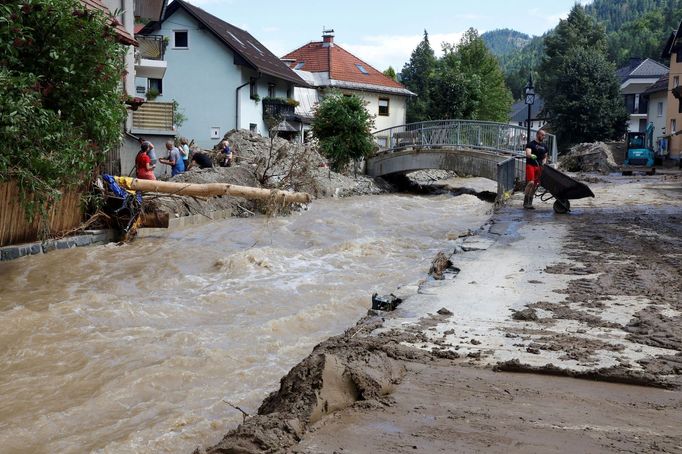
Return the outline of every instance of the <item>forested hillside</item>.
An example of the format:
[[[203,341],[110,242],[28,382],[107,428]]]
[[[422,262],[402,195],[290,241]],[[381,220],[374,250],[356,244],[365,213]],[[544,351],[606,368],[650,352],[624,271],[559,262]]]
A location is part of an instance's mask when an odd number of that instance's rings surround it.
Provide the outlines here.
[[[530,41],[531,37],[523,33],[510,29],[497,29],[483,33],[480,37],[494,56],[501,57],[507,55],[520,49],[527,45]]]
[[[666,64],[661,58],[662,48],[671,32],[677,28],[682,18],[682,0],[596,0],[585,7],[586,13],[595,18],[606,31],[607,51],[610,58],[617,66],[622,66],[632,57],[651,58]],[[507,53],[499,53],[491,47],[491,51],[498,57],[505,75],[505,79],[515,98],[519,100],[529,72],[536,70],[544,54],[543,42],[546,35],[534,37],[523,47],[517,50],[509,47]],[[493,43],[500,49],[499,36]]]

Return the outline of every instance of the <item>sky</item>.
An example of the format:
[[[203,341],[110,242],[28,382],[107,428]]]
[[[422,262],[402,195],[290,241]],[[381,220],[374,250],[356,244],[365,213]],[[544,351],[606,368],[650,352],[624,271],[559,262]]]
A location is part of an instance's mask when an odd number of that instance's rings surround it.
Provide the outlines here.
[[[245,2],[240,0],[187,0],[195,5],[231,24],[247,31],[279,57],[311,41],[320,41],[323,28],[332,28],[335,32],[334,42],[382,72],[391,65],[399,73],[424,35],[424,30],[428,31],[431,45],[439,56],[442,42],[457,43],[468,28],[473,27],[481,33],[500,28],[509,28],[531,35],[539,35],[556,26],[561,18],[566,18],[576,0],[553,0],[549,2],[534,0],[415,0],[410,1],[386,0],[304,0],[282,1],[266,0]],[[590,2],[583,0],[578,2],[584,4]]]

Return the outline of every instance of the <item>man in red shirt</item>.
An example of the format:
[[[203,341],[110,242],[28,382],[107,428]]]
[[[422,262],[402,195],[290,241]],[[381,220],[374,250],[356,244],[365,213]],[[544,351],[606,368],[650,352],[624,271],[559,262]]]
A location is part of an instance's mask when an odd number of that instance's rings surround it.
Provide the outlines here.
[[[542,167],[547,161],[548,152],[547,147],[543,142],[545,135],[545,131],[541,129],[536,132],[536,140],[531,141],[526,147],[525,151],[526,159],[526,185],[524,193],[524,209],[535,209],[532,205],[535,193],[540,183],[540,176],[542,171]]]

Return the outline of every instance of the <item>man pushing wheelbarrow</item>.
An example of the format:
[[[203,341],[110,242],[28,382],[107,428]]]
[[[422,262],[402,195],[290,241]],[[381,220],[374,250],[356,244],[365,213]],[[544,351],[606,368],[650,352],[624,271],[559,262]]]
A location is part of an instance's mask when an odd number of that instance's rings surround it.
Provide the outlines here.
[[[570,199],[577,199],[594,196],[591,190],[584,184],[555,169],[550,166],[546,166],[548,155],[547,147],[543,142],[546,133],[541,129],[536,132],[536,140],[531,141],[525,149],[526,161],[526,186],[524,192],[524,209],[534,209],[532,204],[538,187],[542,186],[545,190],[539,196],[541,200],[545,202],[555,198],[553,208],[556,213],[563,214],[570,211]]]
[[[524,202],[523,207],[526,209],[534,209],[532,202],[539,185],[543,166],[547,161],[548,152],[547,147],[544,143],[545,131],[541,129],[536,132],[536,139],[531,141],[526,147],[525,151],[526,159],[526,186],[524,192]]]

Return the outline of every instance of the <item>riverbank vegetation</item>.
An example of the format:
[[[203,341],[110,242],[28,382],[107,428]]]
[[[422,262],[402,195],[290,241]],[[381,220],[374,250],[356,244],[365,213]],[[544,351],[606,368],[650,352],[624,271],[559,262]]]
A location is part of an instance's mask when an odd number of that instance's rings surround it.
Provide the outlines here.
[[[120,87],[125,50],[116,40],[115,30],[116,22],[101,12],[88,9],[76,0],[36,0],[29,2],[11,0],[0,4],[0,130],[0,140],[4,150],[0,154],[0,181],[14,180],[19,184],[27,214],[31,218],[44,211],[47,205],[60,197],[60,189],[81,185],[90,179],[94,170],[104,159],[108,150],[118,145],[125,113]]]

